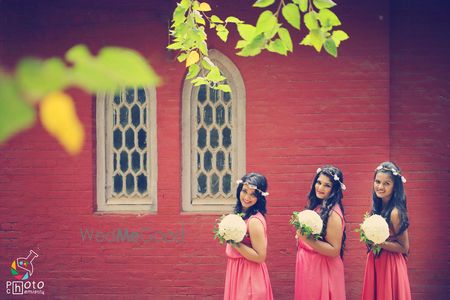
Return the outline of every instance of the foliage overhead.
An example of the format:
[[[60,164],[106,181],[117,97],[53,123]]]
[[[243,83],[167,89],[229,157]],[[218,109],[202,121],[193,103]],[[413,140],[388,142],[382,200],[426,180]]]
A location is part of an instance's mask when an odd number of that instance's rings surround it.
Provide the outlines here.
[[[99,91],[114,91],[121,87],[134,86],[156,86],[160,82],[159,78],[143,57],[135,51],[123,48],[109,47],[102,48],[96,56],[92,55],[85,45],[77,45],[67,51],[64,60],[56,57],[47,59],[25,58],[20,61],[12,73],[8,73],[0,67],[0,145],[14,135],[34,125],[37,118],[36,107],[40,106],[39,115],[43,127],[58,140],[68,153],[76,154],[81,151],[84,138],[84,128],[77,116],[73,99],[63,91],[70,87],[77,87],[91,93]],[[179,62],[184,62],[188,70],[187,78],[196,86],[207,84],[214,88],[227,92],[231,90],[219,68],[208,56],[207,30],[214,30],[222,41],[227,42],[230,27],[235,27],[240,38],[235,47],[239,56],[255,56],[265,50],[283,55],[293,52],[293,40],[289,29],[299,31],[306,27],[308,33],[301,39],[300,44],[314,47],[318,53],[323,48],[332,56],[337,57],[337,50],[341,42],[349,38],[345,31],[333,29],[341,24],[340,20],[330,9],[336,5],[332,0],[278,0],[275,11],[267,9],[277,1],[273,0],[256,0],[252,7],[265,9],[259,14],[256,24],[249,24],[233,16],[222,18],[212,13],[212,8],[208,3],[195,0],[180,0],[173,12],[170,34],[172,41],[166,48],[178,51],[177,58]]]
[[[43,127],[58,140],[68,153],[76,154],[81,151],[84,138],[84,130],[81,122],[78,118],[72,98],[67,94],[63,92],[65,88],[76,87],[92,93],[99,91],[113,91],[122,86],[155,86],[160,82],[159,78],[143,57],[135,51],[129,49],[112,47],[105,47],[94,57],[85,45],[76,45],[66,53],[66,60],[72,64],[68,66],[61,58],[51,58],[44,60],[33,58],[25,58],[20,61],[12,74],[8,74],[0,68],[0,143],[4,142],[14,135],[32,126],[36,120],[36,106],[40,107],[40,117]]]
[[[265,50],[283,55],[293,52],[293,44],[291,35],[283,22],[289,24],[293,29],[301,31],[302,17],[304,26],[309,31],[298,44],[314,47],[318,53],[323,47],[326,52],[334,57],[338,55],[337,50],[341,42],[349,38],[348,34],[341,30],[334,30],[334,27],[341,25],[339,18],[330,9],[337,4],[331,0],[279,0],[275,12],[266,8],[274,4],[276,0],[258,0],[254,3],[253,7],[266,9],[259,14],[256,24],[248,24],[236,17],[230,16],[222,19],[218,16],[211,13],[212,9],[208,3],[195,0],[180,0],[173,13],[172,24],[170,31],[172,41],[166,48],[178,51],[177,58],[179,62],[185,62],[188,72],[186,79],[190,79],[194,86],[205,84],[217,89],[229,92],[230,88],[227,84],[223,84],[224,78],[219,69],[208,57],[207,34],[205,29],[215,30],[216,34],[222,41],[227,42],[229,31],[229,24],[235,25],[240,37],[235,47],[239,51],[235,54],[242,56],[256,56]]]

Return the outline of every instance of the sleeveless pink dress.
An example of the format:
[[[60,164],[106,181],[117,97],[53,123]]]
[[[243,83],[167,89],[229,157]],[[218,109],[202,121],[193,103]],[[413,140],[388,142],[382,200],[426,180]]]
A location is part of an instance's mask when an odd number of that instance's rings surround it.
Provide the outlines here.
[[[410,286],[408,276],[405,256],[401,253],[391,252],[383,249],[378,257],[375,257],[372,251],[368,253],[366,262],[362,298],[364,300],[411,300]],[[392,238],[392,229],[391,231],[391,235],[388,240]]]
[[[273,300],[272,290],[268,270],[265,263],[258,263],[252,262],[243,257],[240,253],[235,250],[231,245],[227,244],[226,249],[226,253],[228,257],[226,276],[225,284],[224,299],[229,300]],[[248,235],[248,226],[250,219],[256,218],[263,223],[266,240],[267,238],[267,228],[265,218],[260,212],[246,220]],[[251,246],[251,240],[247,236],[242,243]]]
[[[296,261],[295,294],[295,300],[342,300],[346,299],[345,289],[344,270],[343,262],[340,256],[332,257],[323,255],[318,253],[309,246],[299,239]],[[342,228],[345,229],[345,223],[342,212],[339,206],[335,205],[332,209],[342,218]]]

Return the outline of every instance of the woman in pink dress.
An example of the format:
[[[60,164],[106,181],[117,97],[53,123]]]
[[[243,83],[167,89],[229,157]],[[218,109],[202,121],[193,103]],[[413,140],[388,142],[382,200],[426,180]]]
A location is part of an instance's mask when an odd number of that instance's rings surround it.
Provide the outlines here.
[[[237,200],[235,208],[235,213],[244,213],[243,217],[247,225],[247,235],[241,243],[235,244],[228,243],[226,247],[226,253],[228,258],[225,284],[224,299],[235,300],[272,300],[273,298],[270,280],[267,268],[265,263],[267,252],[267,228],[264,216],[266,212],[267,180],[264,176],[256,173],[248,173],[239,181],[236,194]]]
[[[323,221],[323,227],[320,238],[316,240],[308,238],[297,231],[298,247],[296,261],[295,292],[295,300],[342,300],[346,298],[345,292],[344,269],[342,258],[346,236],[345,231],[344,209],[342,203],[343,194],[342,192],[345,188],[343,174],[339,169],[333,166],[325,166],[318,169],[308,196],[309,201],[306,208],[316,211],[321,217]]]
[[[384,162],[376,168],[374,177],[371,214],[378,214],[385,218],[389,225],[391,235],[386,242],[379,244],[382,250],[378,256],[375,256],[373,252],[369,250],[366,263],[362,296],[363,300],[411,300],[410,287],[407,270],[406,259],[409,249],[408,229],[409,224],[406,203],[406,198],[403,185],[406,180],[401,174],[399,167],[391,162]]]

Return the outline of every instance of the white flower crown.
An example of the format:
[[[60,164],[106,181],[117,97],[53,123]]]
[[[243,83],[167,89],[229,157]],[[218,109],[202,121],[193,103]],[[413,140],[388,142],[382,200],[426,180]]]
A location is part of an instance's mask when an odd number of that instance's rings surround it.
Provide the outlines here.
[[[400,176],[403,183],[405,183],[407,182],[405,177],[401,175],[399,171],[393,168],[389,168],[385,166],[381,165],[380,165],[374,170],[377,171],[382,170],[391,171],[394,176]]]
[[[334,180],[339,182],[342,190],[346,190],[346,187],[344,183],[340,181],[340,179],[338,175],[336,174],[333,175],[332,173],[333,177]],[[316,171],[316,173],[319,173],[323,170],[319,167]]]
[[[257,188],[258,187],[254,185],[247,182],[243,182],[242,180],[238,180],[237,179],[236,184],[238,184],[238,185],[242,183],[247,185],[250,188],[257,190],[261,193],[261,195],[265,196],[265,197],[269,195],[269,193],[267,192],[265,192]]]

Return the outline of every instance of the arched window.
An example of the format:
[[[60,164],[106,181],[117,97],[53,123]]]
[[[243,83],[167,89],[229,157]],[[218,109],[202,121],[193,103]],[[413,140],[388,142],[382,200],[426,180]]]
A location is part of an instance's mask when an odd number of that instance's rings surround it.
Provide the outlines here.
[[[184,211],[229,211],[234,205],[236,200],[235,195],[236,182],[245,172],[245,106],[246,100],[244,83],[237,67],[225,56],[216,50],[209,50],[209,57],[220,69],[232,89],[231,93],[222,92],[203,85],[199,87],[195,87],[186,79],[183,89],[182,106],[182,202]]]
[[[123,88],[114,93],[98,93],[97,98],[97,178],[97,211],[122,211],[143,212],[156,211],[157,165],[156,124],[156,92],[154,88]]]

